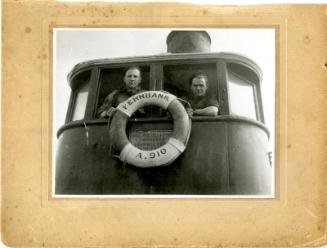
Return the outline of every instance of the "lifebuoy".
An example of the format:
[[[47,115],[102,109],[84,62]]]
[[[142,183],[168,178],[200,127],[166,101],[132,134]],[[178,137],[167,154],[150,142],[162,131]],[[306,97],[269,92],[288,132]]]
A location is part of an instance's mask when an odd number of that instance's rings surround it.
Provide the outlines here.
[[[135,95],[118,105],[117,110],[113,118],[110,128],[110,138],[114,148],[120,152],[119,158],[122,161],[135,166],[144,168],[151,167],[164,166],[169,164],[175,160],[185,149],[190,134],[191,126],[191,121],[187,114],[185,109],[175,96],[169,93],[158,91],[146,91]],[[148,151],[140,149],[131,144],[126,135],[126,125],[129,117],[137,110],[148,105],[156,105],[168,110],[171,114],[174,122],[172,134],[167,143],[156,149]]]

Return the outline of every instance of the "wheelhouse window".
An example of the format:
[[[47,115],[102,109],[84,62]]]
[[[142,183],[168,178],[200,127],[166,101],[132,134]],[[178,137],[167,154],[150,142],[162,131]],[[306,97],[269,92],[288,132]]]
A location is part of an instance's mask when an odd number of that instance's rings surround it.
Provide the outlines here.
[[[190,80],[192,76],[198,73],[202,73],[207,75],[208,79],[208,89],[207,94],[212,95],[216,97],[218,93],[216,63],[192,64],[184,64],[164,65],[163,70],[164,78],[163,80],[164,84],[163,86],[164,90],[169,92],[179,97],[185,96],[190,93]]]
[[[227,66],[227,74],[228,94],[230,114],[235,115],[243,116],[249,118],[257,120],[261,120],[260,116],[259,111],[258,101],[256,92],[259,84],[259,80],[256,74],[251,70],[241,65],[233,63],[229,63]]]
[[[90,81],[91,71],[89,70],[81,73],[75,76],[72,81],[72,85],[74,97],[74,104],[72,114],[72,121],[84,119],[85,113],[90,85]]]
[[[218,99],[218,87],[217,68],[216,63],[185,63],[181,64],[163,65],[163,89],[184,100],[182,102],[187,109],[190,109],[193,117],[209,117],[216,116],[219,108]],[[191,88],[191,82],[195,78],[194,84]]]
[[[119,90],[120,89],[124,86],[124,82],[123,80],[125,71],[131,66],[127,65],[126,65],[123,67],[107,68],[103,68],[100,72],[100,88],[99,92],[98,97],[97,109],[99,109],[104,102],[107,96],[115,90]],[[150,66],[138,66],[141,70],[141,82],[139,86],[142,90],[149,90],[150,79]]]

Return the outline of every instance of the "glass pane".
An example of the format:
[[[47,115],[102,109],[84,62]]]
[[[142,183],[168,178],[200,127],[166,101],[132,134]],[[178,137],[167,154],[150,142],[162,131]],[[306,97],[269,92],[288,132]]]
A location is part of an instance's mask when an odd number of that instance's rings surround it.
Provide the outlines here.
[[[184,97],[190,93],[190,80],[193,75],[197,73],[202,73],[207,75],[208,79],[208,84],[209,90],[208,88],[207,94],[212,95],[216,95],[217,89],[217,72],[215,63],[210,63],[188,64],[185,63],[181,64],[164,65],[163,69],[163,76],[164,90],[179,97]]]
[[[79,120],[84,118],[86,107],[88,95],[89,88],[89,84],[85,84],[78,92],[76,97],[74,109],[73,116],[72,120]]]
[[[257,119],[256,115],[255,102],[253,85],[250,84],[245,82],[240,78],[236,75],[230,72],[228,75],[229,100],[230,111],[232,115],[233,114],[243,116],[254,119]]]
[[[101,70],[100,77],[100,90],[99,94],[97,107],[99,108],[103,103],[106,97],[112,92],[119,89],[125,85],[124,82],[124,73],[130,65],[127,65],[123,67],[113,68],[106,68]],[[139,85],[141,89],[145,90],[149,90],[150,78],[150,67],[148,66],[140,66],[141,70],[141,75],[142,79],[140,85]]]

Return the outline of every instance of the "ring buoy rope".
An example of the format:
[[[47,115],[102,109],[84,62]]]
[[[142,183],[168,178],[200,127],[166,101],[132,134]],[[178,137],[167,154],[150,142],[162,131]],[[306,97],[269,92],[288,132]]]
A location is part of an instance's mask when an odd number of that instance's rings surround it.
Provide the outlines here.
[[[121,161],[135,166],[144,168],[162,166],[168,165],[172,162],[185,150],[191,130],[191,121],[185,109],[175,96],[169,93],[160,91],[147,91],[136,94],[125,101],[119,104],[113,117],[110,128],[110,138],[114,149],[120,152],[119,157]],[[171,136],[166,144],[154,150],[142,150],[131,144],[126,135],[126,125],[129,117],[137,110],[148,105],[157,105],[164,109],[169,111],[173,119],[173,131]]]

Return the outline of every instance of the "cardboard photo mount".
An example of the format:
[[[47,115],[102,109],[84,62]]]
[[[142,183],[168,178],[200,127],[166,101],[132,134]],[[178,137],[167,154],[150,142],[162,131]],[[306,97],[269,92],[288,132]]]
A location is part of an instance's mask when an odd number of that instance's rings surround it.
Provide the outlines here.
[[[269,247],[286,246],[317,246],[326,243],[326,89],[327,44],[326,5],[201,6],[197,5],[158,3],[70,3],[46,1],[40,2],[18,1],[3,1],[2,46],[2,113],[1,228],[2,242],[8,246],[106,246],[126,246],[141,247],[164,246],[176,247],[195,246],[265,246]],[[54,27],[92,27],[206,28],[274,28],[276,32],[276,97],[275,198],[235,199],[222,198],[216,199],[129,199],[85,198],[61,199],[53,198],[51,193],[52,175],[52,67],[52,31]]]

